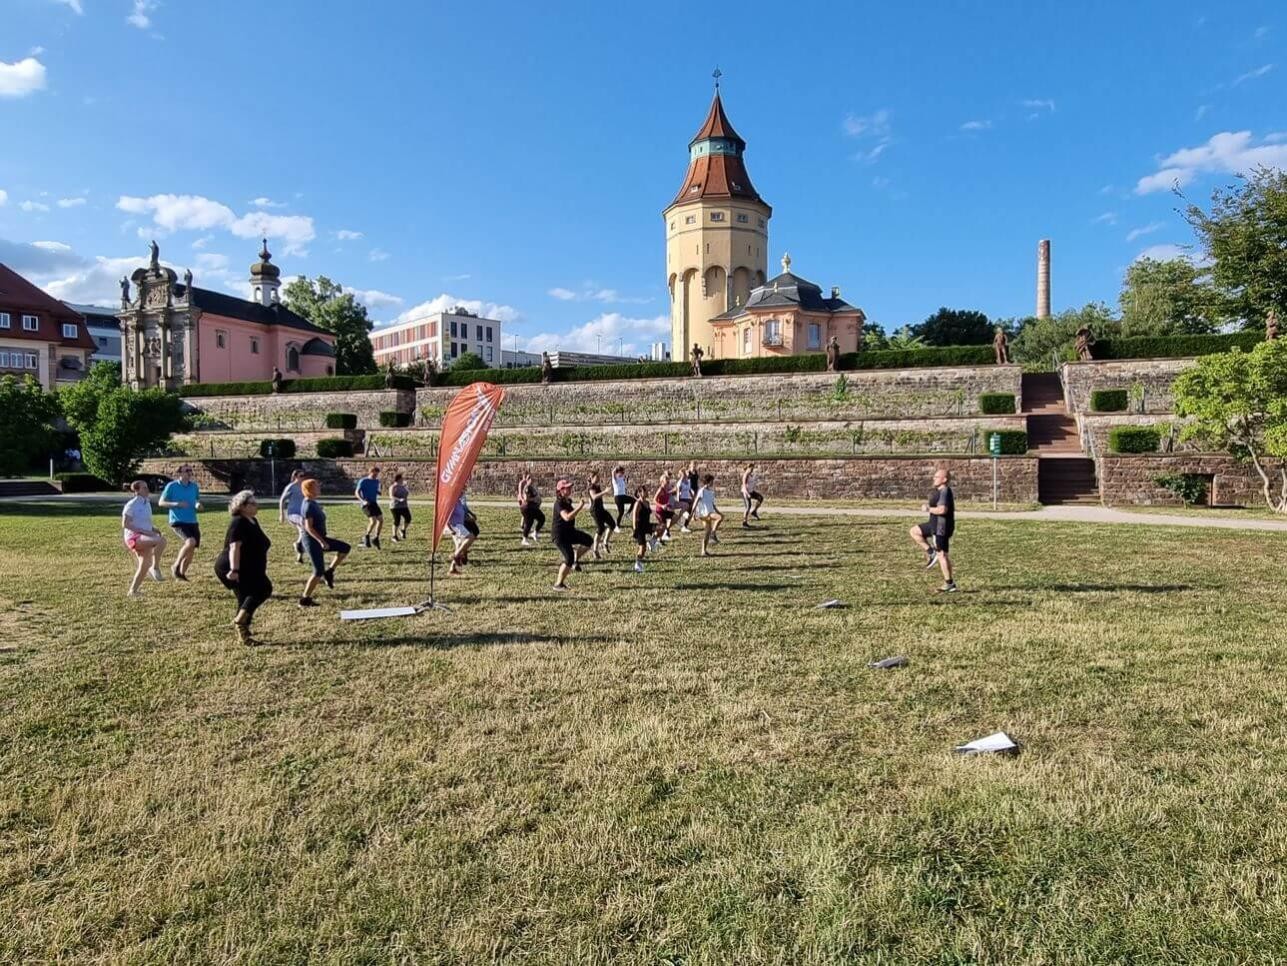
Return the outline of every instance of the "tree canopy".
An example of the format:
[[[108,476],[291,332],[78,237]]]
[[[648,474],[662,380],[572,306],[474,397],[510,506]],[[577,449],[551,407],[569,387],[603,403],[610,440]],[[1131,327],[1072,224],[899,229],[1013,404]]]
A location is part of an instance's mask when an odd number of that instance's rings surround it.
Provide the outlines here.
[[[1238,349],[1202,357],[1179,375],[1172,386],[1177,413],[1194,420],[1180,432],[1182,438],[1200,440],[1251,462],[1261,479],[1266,504],[1278,513],[1287,513],[1287,340],[1261,342],[1248,354]],[[1265,457],[1275,457],[1281,461],[1276,473]]]
[[[1127,270],[1120,296],[1122,335],[1126,337],[1166,335],[1175,333],[1198,334],[1216,331],[1221,314],[1219,308],[1220,298],[1210,280],[1209,273],[1184,258],[1157,260],[1147,257],[1136,260]]]
[[[1017,363],[1048,367],[1054,354],[1061,359],[1070,358],[1078,329],[1086,325],[1097,339],[1110,338],[1118,333],[1120,326],[1111,309],[1103,303],[1089,303],[1078,309],[1068,309],[1046,318],[1029,317],[1018,321],[1016,334],[1011,342],[1011,356]]]
[[[288,283],[282,297],[286,306],[319,327],[336,335],[336,375],[359,375],[374,374],[377,370],[369,334],[374,326],[368,317],[366,307],[340,285],[325,276],[318,276],[315,281],[302,276]]]
[[[480,370],[486,368],[484,361],[477,353],[471,352],[464,352],[451,362],[451,368],[454,370]]]
[[[912,327],[912,333],[920,338],[924,344],[933,346],[989,344],[994,336],[993,326],[986,314],[976,310],[961,310],[942,307],[919,324]]]
[[[1235,186],[1215,189],[1209,213],[1191,202],[1184,210],[1185,218],[1193,228],[1211,265],[1211,276],[1216,287],[1228,302],[1233,315],[1250,328],[1262,326],[1269,310],[1275,310],[1280,318],[1287,317],[1287,172],[1258,167]]]
[[[52,423],[58,414],[58,408],[53,396],[45,392],[38,382],[29,375],[20,380],[10,375],[0,378],[0,423],[5,427],[0,436],[0,476],[15,476],[27,473],[40,458],[48,455],[54,444],[55,435]]]

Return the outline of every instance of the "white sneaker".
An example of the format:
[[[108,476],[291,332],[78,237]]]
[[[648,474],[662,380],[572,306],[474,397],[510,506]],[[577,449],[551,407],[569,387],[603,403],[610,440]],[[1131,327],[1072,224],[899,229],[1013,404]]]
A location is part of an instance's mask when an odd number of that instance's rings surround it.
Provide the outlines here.
[[[151,579],[157,582],[163,581],[163,576],[159,568],[154,566],[149,572]]]
[[[633,569],[635,573],[640,574],[644,573],[644,566],[642,562],[636,561]]]
[[[686,525],[681,528],[681,533],[688,534],[692,532]]]
[[[128,590],[126,594],[127,598],[141,598],[142,596],[141,592],[137,590],[132,591]]]
[[[662,542],[669,542],[671,539],[671,534],[666,533],[660,538]]]
[[[521,546],[526,547],[530,547],[533,545],[533,541],[526,537],[521,539]]]

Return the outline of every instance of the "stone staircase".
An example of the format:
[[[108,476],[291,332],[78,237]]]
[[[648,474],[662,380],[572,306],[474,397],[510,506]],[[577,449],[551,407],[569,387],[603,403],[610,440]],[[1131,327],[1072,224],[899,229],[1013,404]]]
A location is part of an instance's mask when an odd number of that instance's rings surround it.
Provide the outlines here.
[[[1038,498],[1042,504],[1100,503],[1094,460],[1084,457],[1076,420],[1067,412],[1060,379],[1058,373],[1025,373],[1023,377],[1022,396],[1028,427],[1030,450],[1038,456]]]
[[[0,480],[0,497],[42,496],[59,494],[61,490],[51,482],[35,480]]]

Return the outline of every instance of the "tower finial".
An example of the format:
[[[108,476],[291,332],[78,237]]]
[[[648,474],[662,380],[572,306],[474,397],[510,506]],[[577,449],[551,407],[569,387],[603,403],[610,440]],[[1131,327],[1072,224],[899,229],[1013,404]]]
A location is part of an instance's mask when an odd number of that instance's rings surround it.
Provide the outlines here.
[[[791,259],[789,253],[784,253],[781,260],[782,269],[784,273],[788,273],[790,271]]]
[[[262,240],[262,246],[260,254],[260,258],[265,261],[269,260],[271,256],[267,249],[267,241],[265,236]]]
[[[717,64],[711,76],[714,78],[714,83],[715,91],[718,92],[720,87],[720,78],[722,77],[722,73]]]

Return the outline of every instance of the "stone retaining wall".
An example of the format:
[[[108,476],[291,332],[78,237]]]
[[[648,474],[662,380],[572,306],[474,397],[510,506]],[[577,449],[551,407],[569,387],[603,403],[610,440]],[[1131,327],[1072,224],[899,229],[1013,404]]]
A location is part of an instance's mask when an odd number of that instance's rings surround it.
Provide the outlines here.
[[[202,415],[207,424],[202,428],[261,432],[263,436],[289,436],[296,432],[325,430],[325,416],[329,413],[356,413],[359,429],[379,428],[379,412],[387,410],[411,413],[416,409],[414,390],[368,390],[359,391],[228,396],[200,396],[183,398],[185,411]]]
[[[757,478],[766,497],[829,499],[892,498],[919,505],[931,488],[932,472],[942,464],[953,470],[955,495],[960,503],[992,501],[992,460],[981,457],[925,458],[879,458],[857,457],[829,459],[769,459],[757,461]],[[192,461],[198,483],[209,492],[231,492],[247,487],[266,495],[280,489],[297,465],[322,482],[325,494],[348,495],[371,465],[379,465],[389,479],[396,470],[404,473],[416,499],[424,499],[432,492],[435,464],[427,461],[408,462],[355,460],[330,461],[204,460]],[[591,468],[610,473],[610,462],[555,460],[484,460],[476,465],[469,490],[475,496],[511,498],[519,475],[530,468],[547,500],[557,479],[565,476],[583,484]],[[1037,501],[1037,459],[1028,457],[1003,457],[998,460],[1001,501],[1029,503]],[[743,462],[724,460],[700,461],[700,471],[716,474],[716,488],[724,505],[735,506]],[[680,469],[680,461],[622,460],[632,485],[653,482],[663,469]],[[183,459],[169,458],[146,460],[142,472],[172,475]]]
[[[1193,358],[1178,359],[1132,360],[1112,360],[1064,363],[1061,371],[1068,410],[1075,414],[1090,413],[1090,393],[1098,389],[1131,389],[1136,386],[1143,398],[1130,404],[1134,411],[1149,414],[1171,413],[1174,409],[1171,386],[1176,376],[1195,362]]]
[[[1013,393],[1021,411],[1021,370],[1017,365],[890,370],[862,370],[843,373],[847,391],[837,399],[838,373],[813,373],[743,376],[628,380],[505,386],[507,396],[497,420],[497,426],[573,426],[681,422],[843,421],[861,419],[978,415],[978,395],[987,392]],[[419,389],[416,394],[417,424],[437,426],[446,405],[458,388]]]
[[[1097,462],[1101,497],[1104,503],[1112,505],[1181,505],[1182,500],[1154,482],[1156,477],[1167,474],[1198,474],[1212,477],[1211,496],[1213,503],[1257,507],[1265,506],[1260,478],[1251,465],[1222,454],[1179,454],[1172,456],[1126,455],[1105,457]],[[1268,469],[1275,476],[1281,464],[1275,460]]]
[[[1195,453],[1202,451],[1196,442],[1183,442],[1179,440],[1179,429],[1188,421],[1175,416],[1126,414],[1078,414],[1077,419],[1083,452],[1096,457],[1110,455],[1108,436],[1114,427],[1125,425],[1154,427],[1161,435],[1160,452]]]

